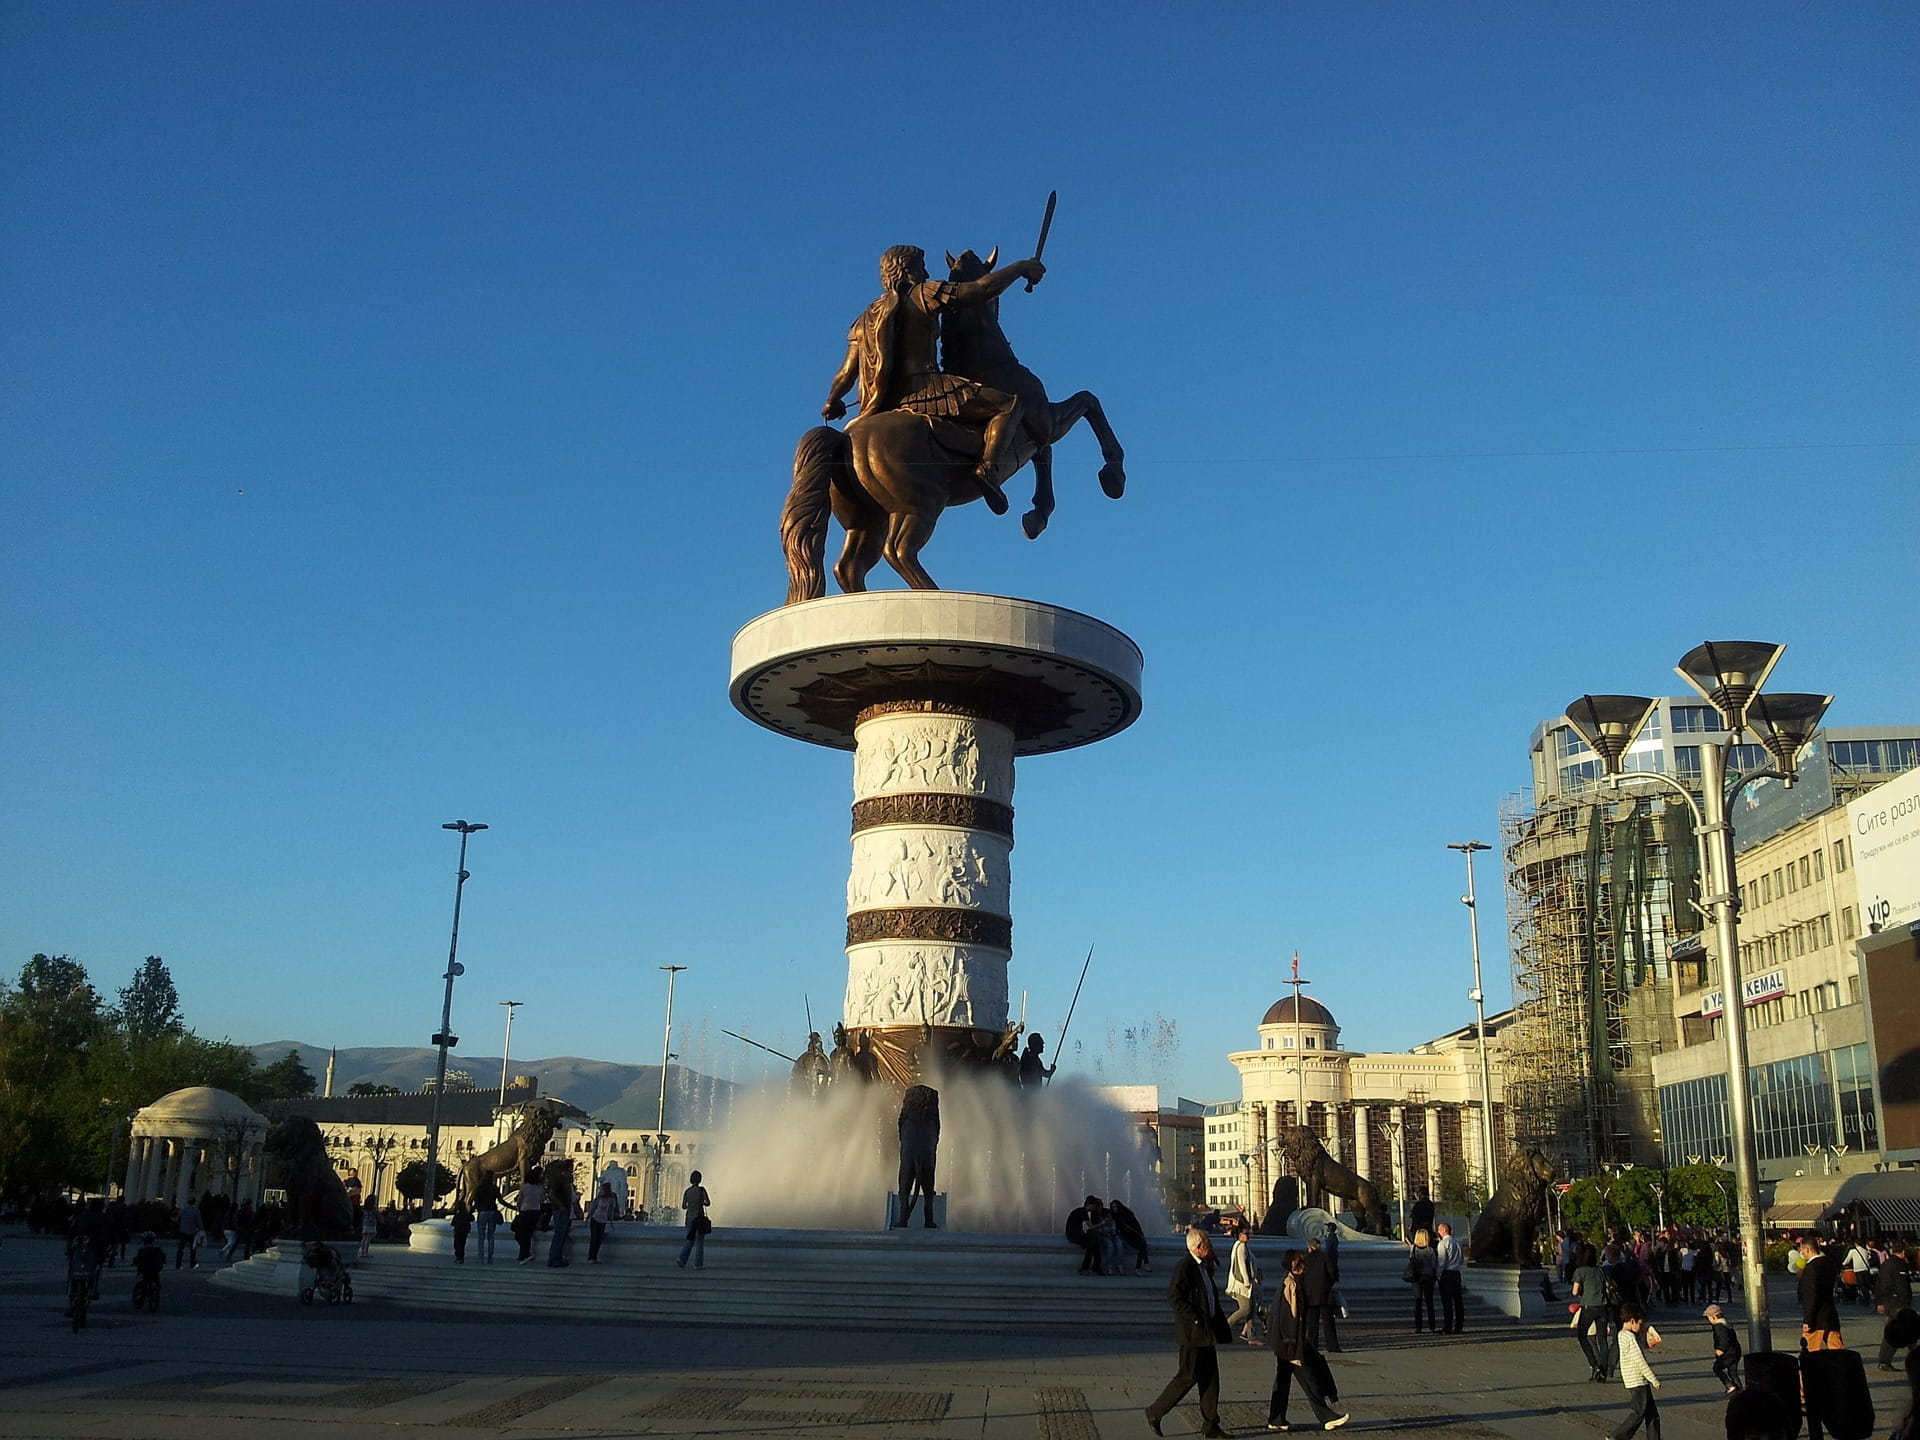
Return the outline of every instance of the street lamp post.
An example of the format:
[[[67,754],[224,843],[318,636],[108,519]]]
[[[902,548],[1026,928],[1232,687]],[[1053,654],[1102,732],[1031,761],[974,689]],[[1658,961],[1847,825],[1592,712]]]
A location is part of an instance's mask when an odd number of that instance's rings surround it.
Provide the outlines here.
[[[464,971],[456,959],[463,887],[470,875],[464,865],[469,836],[490,827],[462,820],[443,824],[442,829],[458,831],[461,836],[448,964],[444,977],[445,983],[441,1028],[431,1039],[438,1051],[436,1080],[427,1134],[425,1183],[423,1188],[422,1215],[431,1214],[438,1192],[437,1184],[441,1107],[446,1078],[448,1051],[459,1041],[451,1033],[451,1006],[455,979]]]
[[[1489,1197],[1498,1183],[1498,1174],[1489,1059],[1488,1055],[1474,869],[1474,854],[1492,849],[1489,845],[1474,839],[1467,842],[1449,843],[1447,848],[1462,852],[1466,863],[1467,893],[1461,899],[1469,914],[1473,972],[1473,988],[1469,997],[1475,1005],[1477,1040],[1483,1107],[1483,1184]]]
[[[1737,926],[1738,891],[1729,807],[1739,791],[1754,780],[1773,777],[1789,787],[1795,779],[1798,753],[1810,739],[1833,697],[1808,694],[1759,694],[1786,646],[1765,642],[1735,641],[1702,643],[1682,658],[1675,671],[1720,715],[1726,741],[1700,744],[1700,797],[1666,774],[1624,771],[1623,759],[1658,706],[1658,701],[1645,696],[1587,695],[1568,708],[1567,719],[1599,756],[1604,772],[1615,789],[1626,779],[1651,781],[1677,792],[1690,809],[1700,854],[1703,895],[1700,910],[1712,919],[1722,986],[1731,1146],[1751,1352],[1771,1351],[1771,1331],[1761,1234],[1757,1153],[1753,1128]],[[1775,766],[1727,778],[1729,750],[1750,728],[1772,757]]]
[[[514,999],[498,1002],[506,1011],[506,1020],[500,1089],[500,1105],[505,1106],[508,1087],[511,1039],[511,1033],[515,1009],[525,1003]]]
[[[1388,1141],[1394,1178],[1394,1187],[1399,1215],[1401,1238],[1406,1236],[1406,1204],[1403,1140],[1403,1122],[1389,1120],[1382,1123],[1378,1128]]]
[[[685,970],[687,966],[670,964],[656,967],[669,974],[661,1069],[655,1130],[661,1132],[653,1156],[653,1199],[655,1206],[659,1205],[659,1188],[667,1136],[664,1132],[665,1108],[668,1071],[671,1060],[672,1011],[677,974]]]

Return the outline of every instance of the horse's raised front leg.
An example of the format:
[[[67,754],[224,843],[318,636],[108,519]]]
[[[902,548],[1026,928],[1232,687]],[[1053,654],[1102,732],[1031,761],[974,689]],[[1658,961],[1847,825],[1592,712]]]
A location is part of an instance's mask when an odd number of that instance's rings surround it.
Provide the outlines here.
[[[934,529],[934,517],[910,511],[895,512],[890,519],[883,550],[885,560],[911,588],[927,590],[939,588],[919,562],[917,555],[931,537]]]
[[[1092,392],[1082,391],[1054,405],[1054,440],[1060,439],[1079,419],[1084,418],[1095,434],[1105,462],[1098,476],[1103,492],[1110,498],[1119,499],[1125,492],[1124,452],[1105,416],[1099,400]]]
[[[876,527],[847,529],[842,551],[834,567],[835,579],[843,593],[860,593],[866,590],[866,577],[882,557],[885,532]]]
[[[1035,481],[1033,507],[1022,516],[1022,528],[1028,539],[1036,539],[1045,529],[1055,506],[1051,464],[1051,445],[1043,445],[1030,457]]]

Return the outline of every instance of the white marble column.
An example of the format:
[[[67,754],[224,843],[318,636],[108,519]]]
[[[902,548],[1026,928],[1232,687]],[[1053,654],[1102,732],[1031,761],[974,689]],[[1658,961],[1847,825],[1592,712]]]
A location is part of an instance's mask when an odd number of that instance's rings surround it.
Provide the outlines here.
[[[130,1136],[126,1168],[122,1186],[123,1198],[130,1203],[142,1197],[137,1194],[143,1167],[144,1137]]]
[[[1349,1168],[1378,1184],[1377,1177],[1373,1174],[1372,1153],[1372,1138],[1370,1132],[1370,1106],[1356,1103],[1353,1107],[1355,1155],[1349,1163]]]
[[[1014,776],[1012,731],[994,721],[962,713],[878,706],[855,727],[854,829],[847,895],[849,968],[844,1014],[850,1029],[931,1025],[1000,1031],[1008,1023],[1007,968],[1011,957],[1010,862]]]
[[[181,1149],[184,1142],[173,1136],[162,1136],[158,1142],[161,1148],[158,1183],[149,1198],[171,1202],[181,1162]]]
[[[195,1139],[184,1139],[179,1142],[180,1148],[180,1161],[174,1189],[173,1202],[176,1206],[184,1207],[191,1196],[197,1193],[194,1184],[199,1157],[199,1142]]]
[[[1441,1151],[1439,1114],[1438,1107],[1430,1103],[1424,1109],[1425,1120],[1427,1181],[1429,1192],[1437,1201],[1440,1183],[1440,1167]]]

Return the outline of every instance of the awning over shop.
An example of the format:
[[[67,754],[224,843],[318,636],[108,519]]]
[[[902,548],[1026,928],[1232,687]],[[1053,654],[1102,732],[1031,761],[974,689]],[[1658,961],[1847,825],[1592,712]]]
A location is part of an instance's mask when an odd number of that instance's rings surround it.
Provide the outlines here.
[[[1920,1235],[1920,1171],[1902,1170],[1851,1176],[1841,1185],[1825,1217],[1841,1215],[1870,1219],[1880,1231]]]
[[[1763,1224],[1770,1228],[1811,1227],[1836,1204],[1844,1176],[1797,1176],[1777,1181],[1772,1188],[1772,1196],[1762,1206]]]

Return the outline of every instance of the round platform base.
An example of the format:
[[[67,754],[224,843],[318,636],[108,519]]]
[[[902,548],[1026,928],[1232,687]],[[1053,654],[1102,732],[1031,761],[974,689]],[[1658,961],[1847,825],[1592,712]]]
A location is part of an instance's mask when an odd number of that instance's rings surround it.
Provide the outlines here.
[[[737,709],[763,726],[812,743],[852,750],[857,718],[877,706],[915,703],[952,706],[995,720],[1013,732],[1015,755],[1041,754],[1091,743],[1128,727],[1140,714],[1141,652],[1125,634],[1093,617],[1039,602],[963,592],[905,591],[835,596],[789,606],[762,616],[740,630],[733,641],[730,694]]]

